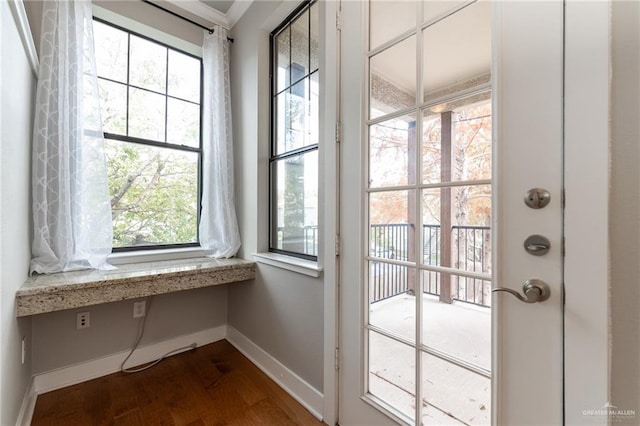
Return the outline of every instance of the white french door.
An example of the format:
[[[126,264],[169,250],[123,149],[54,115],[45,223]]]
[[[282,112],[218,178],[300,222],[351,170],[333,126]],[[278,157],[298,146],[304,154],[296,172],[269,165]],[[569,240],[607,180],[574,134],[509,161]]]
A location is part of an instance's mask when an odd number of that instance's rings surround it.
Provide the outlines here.
[[[562,422],[562,292],[563,2],[426,2],[341,2],[342,143],[341,208],[341,240],[339,419],[340,425],[415,424],[558,424]],[[507,292],[491,293],[491,288],[506,288],[532,300],[538,293],[523,294],[523,283],[533,279],[547,283],[551,297],[538,303],[525,303]],[[529,189],[542,188],[550,193],[550,203],[542,208],[529,208],[524,202]],[[527,253],[524,241],[535,234],[549,239],[528,244],[531,252],[550,246],[545,255]]]

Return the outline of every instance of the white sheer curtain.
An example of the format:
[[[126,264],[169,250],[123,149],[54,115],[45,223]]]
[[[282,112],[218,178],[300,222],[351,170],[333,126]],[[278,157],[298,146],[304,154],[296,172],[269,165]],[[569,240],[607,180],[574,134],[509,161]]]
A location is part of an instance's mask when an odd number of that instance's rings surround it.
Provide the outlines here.
[[[212,35],[205,31],[203,46],[203,130],[203,189],[201,219],[199,228],[201,245],[210,257],[227,258],[233,256],[241,246],[234,201],[234,180],[232,131],[229,72],[229,44],[226,30],[216,26]]]
[[[105,261],[112,248],[112,231],[111,212],[100,115],[93,42],[91,1],[61,0],[43,2],[43,14],[39,72],[37,88],[33,143],[32,186],[34,231],[32,249],[31,273],[51,273],[85,268],[108,269],[112,267]]]

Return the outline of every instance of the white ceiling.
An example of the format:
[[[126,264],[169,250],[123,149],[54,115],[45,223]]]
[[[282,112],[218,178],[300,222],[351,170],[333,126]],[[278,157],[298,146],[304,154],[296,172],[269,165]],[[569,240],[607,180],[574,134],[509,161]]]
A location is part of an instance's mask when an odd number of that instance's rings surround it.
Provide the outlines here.
[[[208,6],[213,8],[217,10],[222,13],[226,14],[231,6],[233,5],[234,1],[235,0],[200,0],[200,1]]]
[[[251,5],[254,0],[165,0],[170,4],[197,17],[199,22],[219,25],[227,29],[231,29],[237,22]]]

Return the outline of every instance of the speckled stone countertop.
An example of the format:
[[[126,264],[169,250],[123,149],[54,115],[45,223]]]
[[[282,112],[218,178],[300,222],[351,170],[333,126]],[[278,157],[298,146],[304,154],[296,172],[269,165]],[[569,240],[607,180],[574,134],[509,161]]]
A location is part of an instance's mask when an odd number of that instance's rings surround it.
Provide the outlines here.
[[[242,259],[227,259],[194,258],[179,260],[118,265],[118,269],[108,271],[86,270],[47,275],[35,275],[29,278],[16,293],[17,315],[19,317],[110,302],[118,301],[247,280],[255,278],[255,262]]]

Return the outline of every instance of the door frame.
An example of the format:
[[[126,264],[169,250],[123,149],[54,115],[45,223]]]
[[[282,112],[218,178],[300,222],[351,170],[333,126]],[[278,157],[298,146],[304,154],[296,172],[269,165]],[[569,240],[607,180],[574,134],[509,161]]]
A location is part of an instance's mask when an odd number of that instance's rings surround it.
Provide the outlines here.
[[[564,424],[608,424],[607,417],[585,416],[584,411],[601,409],[609,400],[609,278],[608,274],[609,232],[609,142],[610,66],[611,50],[609,41],[611,0],[591,2],[565,1],[565,126],[564,172],[565,188],[565,239],[564,376]]]
[[[609,302],[608,250],[609,153],[609,109],[611,48],[609,42],[611,0],[593,2],[565,2],[564,115],[565,148],[564,153],[565,209],[564,218],[565,243],[564,368],[564,420],[566,424],[585,423],[607,425],[607,417],[585,417],[582,411],[599,409],[609,401]],[[338,419],[338,393],[339,379],[335,377],[334,348],[339,348],[339,276],[333,286],[325,284],[325,350],[324,417],[328,424],[335,424]],[[338,274],[340,258],[335,257],[335,270]],[[332,262],[327,255],[325,268]],[[338,95],[338,109],[342,101]],[[340,43],[333,39],[331,45]],[[340,65],[338,58],[337,74]],[[336,85],[340,84],[338,75]]]

